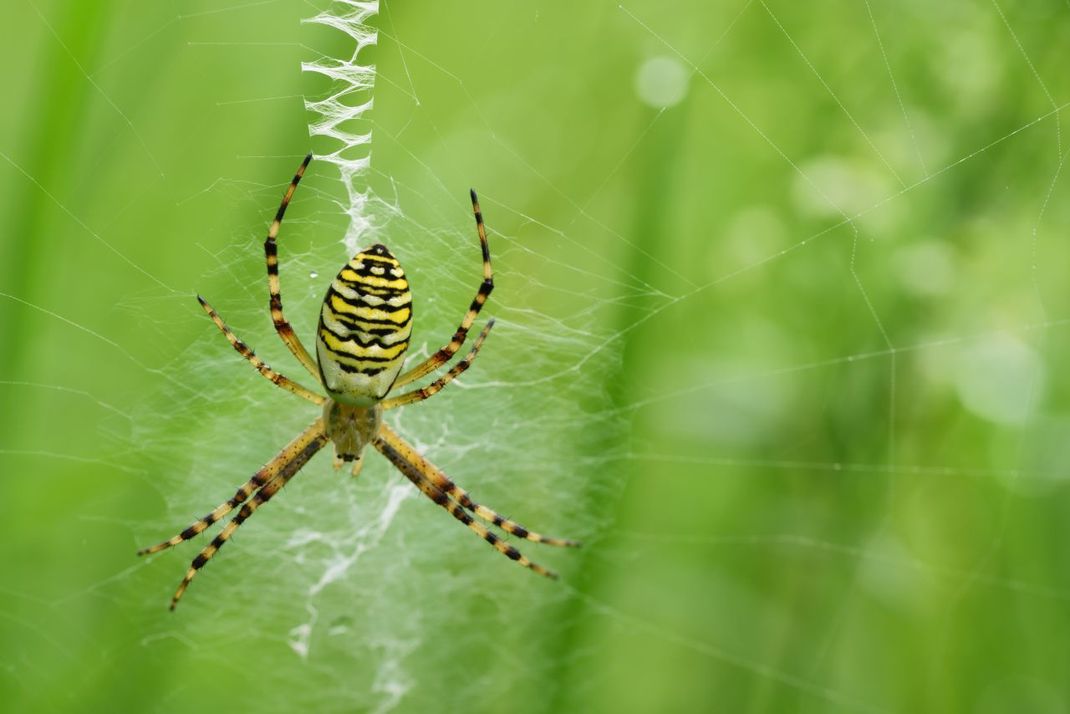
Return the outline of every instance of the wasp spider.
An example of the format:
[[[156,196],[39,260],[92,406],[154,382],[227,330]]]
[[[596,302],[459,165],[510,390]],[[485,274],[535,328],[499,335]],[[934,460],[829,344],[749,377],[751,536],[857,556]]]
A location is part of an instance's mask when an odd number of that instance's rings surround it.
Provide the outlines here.
[[[451,341],[422,362],[401,373],[412,327],[412,297],[403,269],[385,245],[377,244],[353,257],[332,281],[322,305],[316,337],[316,361],[311,357],[284,316],[280,288],[276,240],[285,211],[311,158],[307,155],[285,193],[264,243],[272,319],[277,333],[295,357],[323,388],[327,396],[321,396],[272,369],[234,334],[208,302],[198,295],[201,306],[232,345],[259,373],[284,390],[322,407],[322,414],[224,502],[172,538],[140,551],[139,555],[153,554],[194,538],[240,505],[238,512],[210,543],[195,557],[171,600],[172,611],[196,574],[256,510],[271,499],[327,442],[334,442],[336,468],[349,461],[355,476],[361,468],[364,448],[370,443],[425,495],[507,557],[545,577],[556,578],[552,571],[532,562],[479,521],[483,521],[519,538],[556,546],[578,546],[576,541],[542,536],[480,504],[383,422],[382,412],[430,398],[471,365],[495,321],[489,320],[466,356],[430,384],[395,396],[388,395],[445,365],[458,352],[494,285],[487,237],[475,191],[471,197],[483,261],[483,281]]]

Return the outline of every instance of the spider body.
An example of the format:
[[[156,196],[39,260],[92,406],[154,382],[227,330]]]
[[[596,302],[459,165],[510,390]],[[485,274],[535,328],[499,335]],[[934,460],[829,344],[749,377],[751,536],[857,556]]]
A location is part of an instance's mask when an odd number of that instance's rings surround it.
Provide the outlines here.
[[[384,245],[378,244],[353,257],[339,272],[331,284],[322,304],[316,342],[318,365],[323,385],[332,399],[356,406],[370,407],[383,399],[392,387],[402,367],[412,329],[412,295],[401,265]]]
[[[368,407],[355,406],[345,402],[329,399],[324,403],[323,416],[324,426],[328,438],[334,443],[337,463],[354,462],[353,474],[358,475],[364,447],[371,444],[379,433],[382,425],[382,407],[378,404]]]
[[[194,538],[238,508],[238,512],[194,559],[171,600],[173,610],[196,574],[257,509],[268,501],[328,443],[334,442],[336,467],[351,461],[354,476],[361,470],[363,449],[371,444],[426,496],[508,558],[546,577],[557,575],[527,558],[484,523],[522,539],[557,546],[578,546],[579,542],[540,535],[480,504],[383,422],[383,412],[432,397],[472,364],[495,321],[489,319],[466,356],[430,384],[393,397],[390,392],[422,378],[447,364],[463,345],[474,322],[494,287],[487,236],[475,192],[470,193],[483,259],[483,281],[451,340],[428,358],[403,373],[404,357],[412,330],[412,294],[399,261],[380,243],[354,256],[333,279],[322,304],[316,338],[316,357],[314,361],[284,316],[278,268],[277,236],[287,207],[313,155],[308,154],[285,193],[265,242],[270,311],[275,330],[294,356],[327,393],[326,398],[273,370],[234,334],[208,302],[198,295],[199,303],[230,343],[260,374],[279,387],[321,407],[321,414],[223,503],[170,539],[139,551],[139,555],[155,553]]]

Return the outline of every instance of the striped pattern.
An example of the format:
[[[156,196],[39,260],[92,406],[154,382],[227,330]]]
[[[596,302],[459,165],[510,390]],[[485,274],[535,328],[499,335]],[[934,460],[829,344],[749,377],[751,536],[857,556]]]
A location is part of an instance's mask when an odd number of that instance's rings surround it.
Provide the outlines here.
[[[382,402],[383,409],[388,410],[427,399],[443,389],[452,380],[467,370],[478,354],[480,349],[495,321],[491,318],[481,332],[473,346],[465,357],[457,363],[444,375],[425,387],[419,388],[395,397],[388,398]]]
[[[202,307],[238,353],[244,358],[263,376],[279,387],[300,397],[318,405],[324,403],[325,398],[309,390],[270,368],[267,364],[260,359],[248,345],[235,335],[209,303],[198,294],[197,298]]]
[[[341,270],[330,285],[322,305],[316,343],[319,366],[324,386],[335,400],[357,406],[371,406],[383,398],[391,388],[402,366],[412,330],[412,298],[407,279],[399,263],[385,246],[378,244],[353,257]]]
[[[545,536],[529,529],[474,501],[464,489],[455,483],[443,472],[420,454],[388,425],[382,424],[379,429],[379,433],[376,445],[381,451],[380,442],[416,470],[422,479],[428,482],[480,518],[510,534],[533,542],[560,547],[579,547],[582,543],[572,540]]]
[[[427,359],[398,377],[395,388],[404,386],[428,374],[451,359],[462,347],[469,331],[480,311],[487,301],[494,288],[493,273],[485,226],[475,190],[471,188],[470,193],[474,217],[481,248],[483,264],[483,280],[465,315],[450,341],[447,345],[441,348]]]
[[[199,570],[210,561],[236,530],[295,476],[323,446],[335,443],[336,467],[350,460],[354,477],[361,471],[363,449],[370,442],[429,498],[506,557],[547,578],[557,578],[554,572],[533,562],[476,518],[519,538],[550,545],[572,547],[580,545],[577,541],[542,536],[480,504],[380,420],[384,410],[424,400],[438,392],[472,364],[494,322],[492,318],[484,328],[466,356],[431,384],[383,401],[390,390],[414,381],[448,362],[460,349],[494,286],[486,233],[475,192],[470,192],[483,259],[483,282],[449,344],[399,377],[412,329],[412,296],[403,269],[386,247],[379,244],[357,254],[334,278],[322,304],[316,340],[317,360],[313,360],[285,318],[282,305],[276,240],[285,211],[311,158],[309,154],[299,168],[283,198],[265,242],[271,316],[277,332],[294,355],[326,388],[331,398],[324,398],[273,370],[233,333],[207,301],[198,296],[201,306],[239,354],[273,384],[323,407],[323,414],[237,490],[232,497],[170,539],[139,551],[139,555],[157,553],[194,538],[238,508],[237,514],[193,560],[170,603],[173,611]]]
[[[311,152],[306,157],[294,176],[284,195],[267,235],[264,246],[269,288],[269,306],[274,326],[278,334],[291,352],[316,379],[320,378],[319,370],[309,354],[284,316],[279,275],[277,245],[276,241],[286,210],[307,167],[312,158]]]
[[[241,525],[246,520],[262,505],[271,499],[329,440],[324,430],[322,418],[317,421],[292,442],[249,482],[239,490],[234,499],[223,504],[201,521],[196,523],[181,534],[160,545],[166,547],[178,538],[177,543],[190,538],[202,531],[247,498],[255,488],[254,482],[259,482],[258,476],[266,470],[274,472],[255,495],[243,505],[235,516],[211,542],[195,557],[172,598],[170,609],[174,610],[195,575],[218,551]],[[151,548],[144,552],[154,552]]]
[[[139,550],[137,555],[149,555],[170,548],[195,537],[210,527],[248,499],[250,495],[280,474],[308,445],[317,439],[320,434],[325,434],[324,421],[320,418],[282,449],[280,453],[259,470],[244,484],[240,487],[232,498],[216,507],[213,511],[195,522],[178,534],[167,540],[150,547]]]
[[[374,442],[377,449],[387,458],[414,484],[435,503],[443,508],[505,556],[523,566],[543,576],[553,579],[558,577],[556,573],[538,564],[531,561],[513,546],[507,543],[487,528],[473,519],[471,515],[455,502],[441,489],[424,477],[422,469],[410,461],[387,440],[380,438]],[[388,430],[384,424],[383,431]]]

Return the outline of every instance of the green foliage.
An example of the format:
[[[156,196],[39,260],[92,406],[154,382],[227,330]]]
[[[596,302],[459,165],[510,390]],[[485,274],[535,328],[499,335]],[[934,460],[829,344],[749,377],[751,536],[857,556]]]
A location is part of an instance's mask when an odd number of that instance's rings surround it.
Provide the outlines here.
[[[1070,412],[1067,175],[1070,19],[1065,2],[861,2],[387,3],[380,14],[370,187],[397,215],[380,205],[382,232],[413,281],[418,339],[433,349],[450,335],[479,281],[478,250],[466,203],[468,186],[480,189],[499,281],[487,312],[501,320],[465,382],[401,413],[396,425],[482,501],[543,532],[585,539],[584,550],[522,549],[564,576],[550,584],[507,562],[426,501],[374,455],[357,483],[319,457],[203,570],[174,615],[165,605],[201,541],[143,563],[133,555],[213,507],[316,415],[307,405],[271,388],[231,352],[192,299],[201,291],[268,362],[293,378],[304,377],[269,328],[260,241],[284,187],[309,143],[302,100],[327,88],[298,68],[317,54],[349,55],[343,35],[298,23],[309,4],[32,2],[6,7],[1,47],[9,109],[0,114],[0,533],[5,567],[0,592],[0,708],[6,711],[464,711],[468,712],[829,711],[1053,712],[1070,710],[1070,485],[1066,473]],[[314,163],[282,230],[282,282],[289,315],[307,341],[326,282],[345,258],[339,186],[323,163]],[[682,75],[680,102],[663,109],[643,103],[641,92],[669,98]]]

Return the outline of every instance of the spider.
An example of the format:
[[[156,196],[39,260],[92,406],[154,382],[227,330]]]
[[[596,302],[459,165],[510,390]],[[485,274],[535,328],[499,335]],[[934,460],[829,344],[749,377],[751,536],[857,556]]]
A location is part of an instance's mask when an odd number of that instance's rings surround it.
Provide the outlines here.
[[[556,573],[531,561],[480,521],[484,521],[515,537],[555,546],[576,547],[578,541],[542,536],[480,504],[382,421],[384,411],[428,399],[471,366],[495,321],[489,320],[464,358],[426,386],[394,396],[387,395],[445,366],[464,344],[467,334],[494,287],[487,235],[475,190],[470,193],[483,262],[483,280],[468,310],[450,341],[427,359],[401,373],[412,327],[412,296],[402,267],[385,245],[377,244],[356,254],[333,279],[321,307],[316,339],[317,360],[313,360],[284,316],[280,288],[277,237],[287,207],[313,155],[309,153],[302,162],[285,193],[266,237],[265,251],[272,321],[283,343],[327,393],[323,397],[272,369],[238,338],[209,303],[198,294],[198,302],[236,351],[264,377],[288,392],[322,407],[322,414],[238,489],[234,496],[168,540],[138,551],[138,555],[153,554],[194,538],[239,506],[238,512],[192,562],[171,600],[173,611],[195,575],[258,508],[269,501],[328,441],[335,444],[335,469],[350,461],[354,477],[362,468],[364,447],[371,444],[424,494],[495,548],[498,552],[540,575],[556,579]]]

